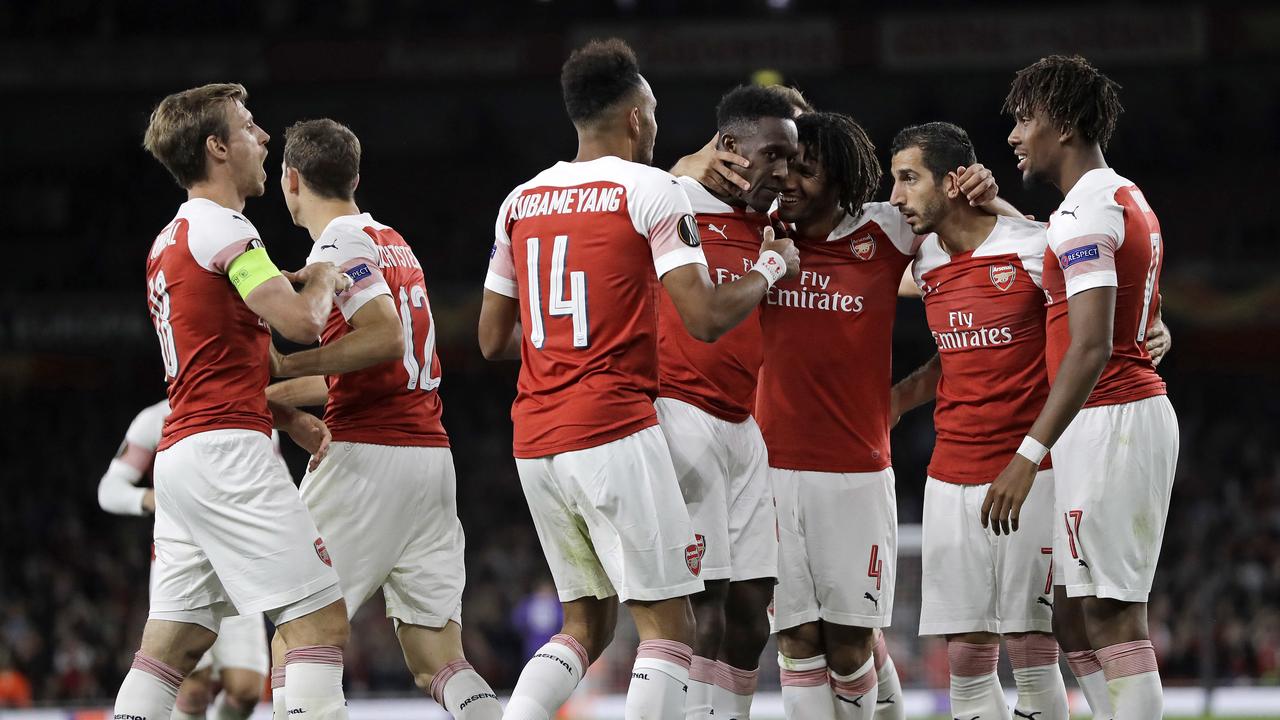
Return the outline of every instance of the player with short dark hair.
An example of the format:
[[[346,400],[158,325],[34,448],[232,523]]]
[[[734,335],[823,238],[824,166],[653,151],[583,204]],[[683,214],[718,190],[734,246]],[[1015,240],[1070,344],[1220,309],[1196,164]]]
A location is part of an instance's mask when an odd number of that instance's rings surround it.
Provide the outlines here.
[[[1137,186],[1108,167],[1103,153],[1122,111],[1117,84],[1080,57],[1054,55],[1019,70],[1003,107],[1016,121],[1009,139],[1025,182],[1048,182],[1065,194],[1050,220],[1047,243],[1054,257],[1045,261],[1044,282],[1047,305],[1047,361],[1052,389],[1043,408],[1012,460],[990,487],[981,515],[1001,534],[1018,529],[1020,508],[1033,486],[1036,468],[1051,446],[1056,470],[1054,558],[1059,637],[1074,661],[1073,672],[1094,677],[1094,687],[1085,687],[1095,714],[1104,695],[1095,683],[1100,664],[1117,720],[1160,718],[1164,701],[1154,651],[1148,635],[1146,603],[1158,561],[1178,453],[1178,421],[1144,341],[1158,314],[1163,245],[1159,221]]]
[[[712,284],[689,201],[673,176],[650,167],[656,133],[656,99],[625,42],[616,39],[591,42],[569,55],[561,74],[566,107],[579,138],[575,161],[558,163],[513,190],[499,209],[478,330],[481,349],[486,358],[522,357],[513,411],[515,464],[564,609],[564,629],[528,661],[505,712],[507,720],[547,720],[571,694],[588,666],[611,641],[619,599],[628,606],[641,638],[624,715],[629,719],[682,717],[695,628],[688,596],[703,590],[700,553],[653,404],[659,387],[655,284],[661,283],[693,338],[712,342],[748,317],[774,283],[796,269],[795,246],[765,231],[756,263],[739,281]]]
[[[705,590],[691,597],[697,623],[686,713],[688,720],[747,717],[756,685],[760,654],[768,639],[767,609],[777,574],[776,522],[767,472],[767,453],[757,424],[751,417],[761,356],[761,337],[758,311],[711,345],[691,337],[670,297],[659,299],[659,396],[655,404],[699,546]],[[678,179],[691,204],[711,276],[716,283],[732,282],[751,271],[773,206],[798,147],[790,105],[777,94],[757,86],[740,86],[724,94],[717,110],[720,146],[746,158],[751,166],[743,171],[753,187],[752,192],[722,191],[685,176]]]
[[[1042,720],[1068,720],[1067,694],[1058,665],[1058,645],[1052,634],[1052,589],[1050,585],[1054,475],[1047,459],[1037,475],[1034,489],[1023,509],[1026,527],[1017,536],[996,537],[983,528],[977,512],[989,486],[1032,423],[1049,391],[1045,362],[1043,294],[1041,276],[1046,241],[1044,225],[1022,218],[995,216],[972,206],[961,191],[957,169],[977,162],[967,133],[951,123],[933,122],[900,130],[892,144],[892,202],[922,241],[912,265],[912,279],[921,292],[938,355],[892,388],[891,418],[936,398],[934,421],[936,436],[924,497],[920,634],[946,636],[950,671],[951,715],[957,717],[1010,718],[996,669],[1003,635],[1019,693],[1014,715]]]
[[[351,616],[380,588],[414,682],[459,720],[498,720],[503,712],[495,694],[464,657],[461,635],[461,604],[465,578],[463,529],[457,517],[455,472],[438,392],[443,376],[435,348],[436,331],[421,264],[402,235],[359,209],[353,194],[360,178],[361,143],[349,128],[328,118],[298,122],[286,130],[281,188],[292,219],[314,240],[309,261],[334,263],[352,279],[352,286],[337,296],[319,347],[283,356],[273,353],[273,374],[291,379],[268,387],[268,397],[288,406],[325,406],[325,419],[333,434],[333,452],[302,479],[301,495],[326,540]],[[288,692],[273,692],[277,714],[284,718]],[[278,639],[273,645],[279,662],[283,650]]]

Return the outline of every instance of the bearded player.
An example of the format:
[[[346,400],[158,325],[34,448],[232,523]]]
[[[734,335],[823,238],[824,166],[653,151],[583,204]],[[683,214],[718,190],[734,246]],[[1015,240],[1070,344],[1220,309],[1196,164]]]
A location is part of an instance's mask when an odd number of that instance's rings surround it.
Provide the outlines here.
[[[503,716],[512,720],[546,720],[569,697],[588,665],[610,643],[619,600],[628,606],[641,640],[626,703],[627,719],[683,717],[695,626],[688,596],[702,591],[700,555],[669,452],[652,405],[659,389],[655,285],[661,283],[693,338],[711,342],[747,318],[773,284],[795,268],[795,247],[765,231],[758,258],[744,278],[715,286],[710,279],[688,199],[673,176],[650,167],[656,133],[655,99],[628,45],[613,39],[592,42],[574,52],[563,66],[561,78],[566,108],[578,134],[578,153],[573,162],[560,162],[517,187],[500,207],[478,331],[481,350],[489,359],[521,355],[522,365],[512,412],[517,470],[564,609],[564,629],[528,661]]]
[[[936,439],[924,499],[920,634],[946,636],[950,669],[951,714],[955,717],[1011,718],[996,670],[1002,636],[1007,648],[1019,694],[1014,716],[1039,720],[1068,720],[1067,696],[1058,665],[1058,645],[1052,634],[1051,555],[1054,475],[1046,458],[1022,512],[1027,527],[1015,536],[996,537],[981,525],[979,511],[989,486],[1026,433],[1049,392],[1044,362],[1045,341],[1042,279],[1044,225],[1020,218],[992,215],[972,206],[962,194],[956,169],[977,162],[966,132],[948,123],[935,122],[903,129],[891,146],[893,187],[890,200],[922,241],[912,266],[913,279],[921,293],[939,355],[893,388],[891,418],[934,399]]]
[[[1146,604],[1159,556],[1178,452],[1178,422],[1144,341],[1157,310],[1164,243],[1157,218],[1138,187],[1108,167],[1103,153],[1121,111],[1117,85],[1081,57],[1048,56],[1018,72],[1003,108],[1016,119],[1009,139],[1025,182],[1048,182],[1065,194],[1050,220],[1043,282],[1047,300],[1047,361],[1052,392],[1016,454],[992,485],[982,509],[983,523],[991,522],[999,534],[1019,528],[1021,507],[1033,487],[1035,469],[1050,447],[1055,448],[1055,584],[1058,596],[1060,637],[1067,648],[1087,642],[1103,672],[1116,720],[1158,718],[1162,716],[1163,694],[1147,625]]]

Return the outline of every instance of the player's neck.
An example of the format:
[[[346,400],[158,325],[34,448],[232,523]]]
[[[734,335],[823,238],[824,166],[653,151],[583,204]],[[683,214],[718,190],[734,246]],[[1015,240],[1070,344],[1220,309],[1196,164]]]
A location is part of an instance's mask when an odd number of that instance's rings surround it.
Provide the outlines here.
[[[805,238],[820,239],[826,239],[844,219],[848,214],[837,205],[833,212],[819,214],[815,219],[795,222],[797,235]]]
[[[232,183],[205,180],[194,184],[188,188],[188,199],[204,199],[238,212],[243,212],[246,198]]]
[[[620,133],[584,131],[580,129],[578,133],[578,151],[573,162],[587,162],[610,156],[617,157],[626,161],[634,161],[634,145],[625,134]]]
[[[306,228],[313,241],[318,240],[324,231],[335,218],[344,216],[360,214],[360,210],[353,200],[314,199],[304,211],[300,213],[299,224]]]
[[[1059,171],[1056,185],[1064,195],[1068,194],[1078,181],[1089,171],[1108,167],[1100,146],[1091,143],[1089,146],[1074,152],[1067,152],[1064,156],[1063,163]]]
[[[964,204],[953,211],[935,229],[943,247],[951,256],[974,251],[989,237],[997,222],[997,217]]]

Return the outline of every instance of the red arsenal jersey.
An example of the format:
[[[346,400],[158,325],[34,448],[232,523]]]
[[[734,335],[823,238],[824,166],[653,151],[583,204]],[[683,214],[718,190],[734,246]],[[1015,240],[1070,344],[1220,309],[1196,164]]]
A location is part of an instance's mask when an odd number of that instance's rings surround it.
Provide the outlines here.
[[[714,343],[705,343],[690,336],[674,304],[665,292],[659,292],[659,337],[660,396],[681,400],[723,420],[736,423],[745,421],[752,413],[762,352],[762,341],[758,309]],[[712,282],[719,284],[734,281],[747,274],[758,258],[762,240],[761,231],[769,222],[768,215],[748,209],[738,209],[725,204],[694,179],[678,178],[688,196],[695,214],[702,245]]]
[[[515,457],[534,458],[601,445],[657,424],[653,402],[658,392],[657,313],[657,279],[674,268],[693,263],[705,264],[688,198],[675,179],[664,171],[609,156],[586,162],[560,162],[513,190],[499,211],[486,289],[519,300],[522,335],[520,376],[512,411]]]
[[[1054,257],[1045,263],[1044,286],[1048,300],[1047,355],[1050,380],[1054,379],[1070,342],[1067,299],[1073,295],[1097,287],[1116,287],[1116,298],[1112,354],[1084,407],[1127,403],[1165,393],[1165,385],[1145,348],[1146,334],[1158,310],[1159,279],[1163,258],[1163,244],[1158,220],[1138,187],[1109,168],[1089,170],[1074,186],[1051,217],[1048,233],[1049,250]]]
[[[915,254],[918,240],[896,209],[887,203],[868,203],[859,219],[848,217],[826,238],[793,238],[800,252],[800,277],[779,281],[769,292],[761,317],[765,349],[755,415],[764,435],[771,467],[824,472],[874,472],[890,467],[889,400],[891,385],[891,337],[901,276]]]
[[[315,243],[307,262],[333,262],[352,279],[352,287],[338,295],[322,336],[322,344],[334,342],[350,331],[349,321],[364,304],[381,295],[390,296],[401,320],[406,351],[403,357],[349,373],[327,377],[329,396],[324,418],[335,440],[394,446],[447,447],[449,442],[441,421],[442,405],[437,391],[441,383],[441,368],[435,349],[435,328],[421,267],[412,250],[399,233],[365,214],[334,218]]]
[[[165,421],[159,451],[190,435],[216,429],[248,429],[270,434],[272,423],[264,392],[269,380],[268,346],[271,334],[265,322],[248,308],[227,276],[228,268],[243,252],[262,245],[258,232],[242,214],[205,199],[190,199],[179,207],[176,217],[154,240],[146,265],[148,306],[160,343],[172,411]]]
[[[1017,218],[999,217],[990,235],[972,252],[950,256],[934,234],[925,237],[917,253],[912,273],[922,291],[928,323],[939,351],[942,373],[937,389],[934,417],[936,440],[929,471],[930,476],[949,483],[982,484],[991,482],[1004,469],[1041,410],[1049,390],[1045,361],[1044,295],[1040,285],[1046,238],[1044,225]]]

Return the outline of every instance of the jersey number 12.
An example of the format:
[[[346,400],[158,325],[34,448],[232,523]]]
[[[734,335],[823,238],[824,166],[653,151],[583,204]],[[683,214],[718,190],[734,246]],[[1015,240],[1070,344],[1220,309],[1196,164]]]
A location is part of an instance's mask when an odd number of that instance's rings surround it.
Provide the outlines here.
[[[440,376],[432,376],[434,361],[436,330],[425,290],[420,284],[407,287],[401,286],[399,290],[399,312],[403,329],[404,347],[403,363],[408,374],[407,388],[428,391],[437,389],[442,381]],[[427,325],[427,336],[421,347],[422,353],[421,358],[416,356],[414,325],[414,313],[424,314]]]

